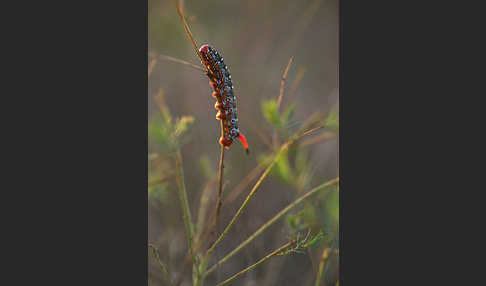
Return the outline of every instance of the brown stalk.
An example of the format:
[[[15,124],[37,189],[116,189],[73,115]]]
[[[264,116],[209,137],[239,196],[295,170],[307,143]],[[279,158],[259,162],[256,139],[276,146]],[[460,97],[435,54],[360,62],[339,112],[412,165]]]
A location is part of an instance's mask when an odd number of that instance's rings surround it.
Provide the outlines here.
[[[219,184],[218,190],[217,203],[215,219],[215,226],[216,228],[219,221],[219,217],[222,204],[222,190],[223,183],[222,185],[223,175],[223,171],[224,167],[223,163],[224,159],[224,154],[225,148],[224,146],[220,144],[221,151],[220,152],[220,158],[218,176],[218,186]],[[224,136],[224,127],[222,119],[221,122],[221,136]]]
[[[301,142],[300,146],[303,147],[311,145],[318,143],[322,141],[326,141],[331,139],[336,138],[336,134],[332,132],[324,132],[318,136],[304,140]]]
[[[203,62],[202,56],[197,47],[195,40],[194,40],[191,32],[186,20],[182,9],[181,6],[177,0],[174,0],[176,7],[178,13],[183,23],[186,34],[190,41],[193,46],[194,50],[200,59],[202,65],[204,61]]]
[[[284,87],[287,75],[288,72],[291,65],[293,61],[293,57],[292,56],[289,60],[288,64],[287,64],[286,68],[282,77],[280,91],[279,96],[277,101],[278,107],[279,109],[280,107],[284,92]]]
[[[206,72],[206,70],[197,65],[190,63],[186,61],[169,56],[165,55],[152,55],[157,59],[167,61],[169,61],[181,64],[203,72]]]
[[[306,68],[303,67],[299,68],[299,69],[296,77],[292,83],[290,90],[287,97],[287,102],[291,102],[291,100],[298,86],[302,80],[304,75],[306,71]]]

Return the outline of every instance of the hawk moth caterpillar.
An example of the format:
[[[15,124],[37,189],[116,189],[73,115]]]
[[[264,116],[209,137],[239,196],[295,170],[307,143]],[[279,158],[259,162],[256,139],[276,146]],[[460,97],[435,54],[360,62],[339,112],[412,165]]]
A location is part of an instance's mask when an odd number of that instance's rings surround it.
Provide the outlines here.
[[[222,56],[213,48],[208,45],[202,45],[199,51],[201,54],[203,60],[203,64],[207,67],[207,75],[214,90],[212,96],[216,98],[215,109],[218,110],[216,117],[216,119],[222,121],[223,129],[223,134],[219,141],[220,144],[228,149],[237,137],[241,142],[247,153],[249,153],[247,140],[238,127],[238,123],[236,101],[233,91],[233,87],[229,71],[223,60]]]

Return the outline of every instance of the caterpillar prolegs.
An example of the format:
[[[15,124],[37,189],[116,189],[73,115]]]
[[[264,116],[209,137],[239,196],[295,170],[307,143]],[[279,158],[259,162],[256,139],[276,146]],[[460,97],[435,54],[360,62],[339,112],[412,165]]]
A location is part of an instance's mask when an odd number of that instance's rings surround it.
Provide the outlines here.
[[[219,143],[226,148],[229,148],[235,138],[239,139],[243,145],[247,153],[249,153],[247,141],[244,135],[239,131],[238,126],[236,103],[235,97],[233,93],[233,87],[230,74],[226,65],[225,65],[221,56],[215,49],[207,45],[203,45],[199,50],[202,56],[203,61],[208,70],[207,75],[214,90],[212,96],[216,98],[215,109],[219,111],[216,116],[216,120],[221,120],[223,124],[223,136],[220,138]]]

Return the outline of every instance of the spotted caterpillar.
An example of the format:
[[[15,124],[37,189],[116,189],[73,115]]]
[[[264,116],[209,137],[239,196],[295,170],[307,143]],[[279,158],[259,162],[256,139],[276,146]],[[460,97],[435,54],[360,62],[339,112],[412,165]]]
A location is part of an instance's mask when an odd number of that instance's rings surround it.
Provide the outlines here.
[[[216,98],[215,109],[219,111],[216,116],[216,120],[221,120],[223,124],[223,136],[220,138],[219,143],[226,148],[229,148],[235,138],[239,139],[243,145],[247,153],[249,153],[248,145],[245,136],[238,130],[238,123],[235,97],[233,93],[233,87],[230,74],[226,65],[224,64],[223,59],[215,49],[207,45],[203,45],[199,50],[202,57],[203,63],[208,69],[207,75],[210,79],[209,83],[214,89],[212,96]]]

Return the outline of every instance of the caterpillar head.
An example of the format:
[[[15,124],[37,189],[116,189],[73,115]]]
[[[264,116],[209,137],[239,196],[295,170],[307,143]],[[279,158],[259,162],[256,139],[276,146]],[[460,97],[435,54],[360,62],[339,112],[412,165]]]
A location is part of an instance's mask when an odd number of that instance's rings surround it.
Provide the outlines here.
[[[205,44],[201,46],[199,50],[201,53],[207,53],[210,47],[209,45]]]

